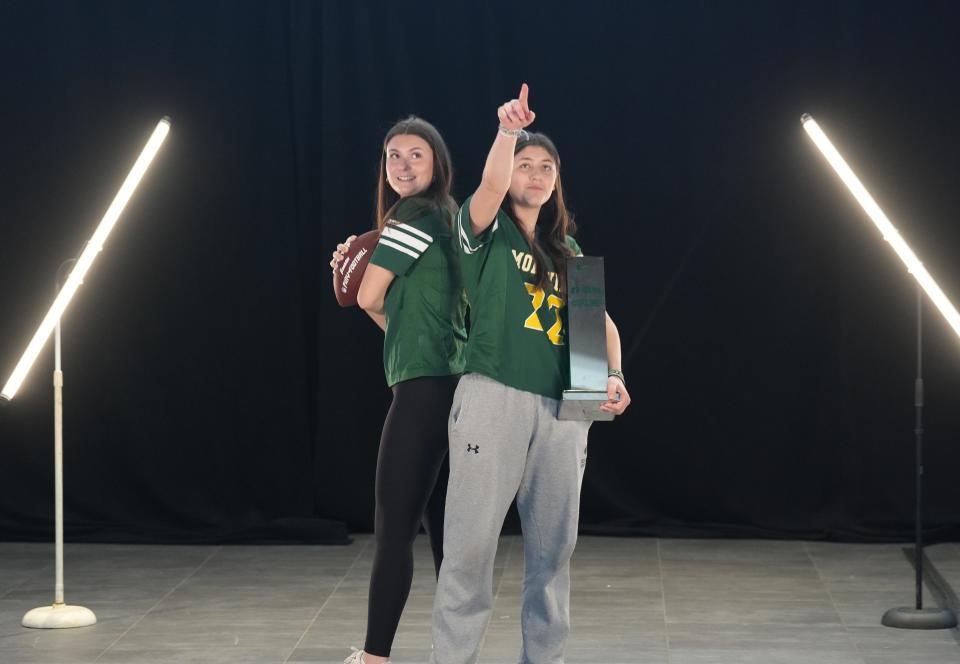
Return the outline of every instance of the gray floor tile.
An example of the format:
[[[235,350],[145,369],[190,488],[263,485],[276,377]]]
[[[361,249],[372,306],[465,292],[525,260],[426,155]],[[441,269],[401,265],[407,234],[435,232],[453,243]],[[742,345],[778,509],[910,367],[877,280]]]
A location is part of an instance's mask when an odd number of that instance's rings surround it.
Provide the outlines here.
[[[690,651],[670,649],[670,664],[866,664],[864,658],[854,653],[818,653],[814,656],[805,649],[775,649],[755,648],[757,649],[727,650],[714,652],[706,651]],[[906,661],[898,664],[908,664]]]
[[[852,627],[848,630],[860,653],[867,657],[890,657],[898,654],[903,662],[922,661],[919,657],[943,658],[954,657],[953,662],[960,661],[960,643],[958,643],[956,630],[904,630],[877,626],[872,627]]]
[[[265,648],[236,646],[215,648],[207,647],[191,647],[187,649],[171,647],[141,648],[137,647],[116,647],[102,655],[98,662],[113,664],[268,664],[283,664],[292,650],[288,647],[269,647]],[[342,664],[342,656],[337,664]]]
[[[821,654],[834,654],[857,655],[856,646],[847,630],[839,625],[807,625],[801,626],[772,624],[752,625],[748,624],[668,623],[667,627],[671,653],[696,651],[710,653],[755,651],[760,652],[806,652],[809,661],[818,661]]]
[[[829,599],[817,601],[790,599],[771,599],[761,598],[741,599],[727,598],[721,601],[704,602],[702,598],[687,597],[681,598],[671,598],[668,594],[667,607],[667,620],[671,623],[716,623],[745,624],[758,623],[802,625],[815,624],[841,624],[841,618],[837,609]]]
[[[69,647],[59,650],[49,650],[17,647],[0,647],[0,656],[4,664],[94,664],[101,653],[101,649],[88,649],[81,647]]]

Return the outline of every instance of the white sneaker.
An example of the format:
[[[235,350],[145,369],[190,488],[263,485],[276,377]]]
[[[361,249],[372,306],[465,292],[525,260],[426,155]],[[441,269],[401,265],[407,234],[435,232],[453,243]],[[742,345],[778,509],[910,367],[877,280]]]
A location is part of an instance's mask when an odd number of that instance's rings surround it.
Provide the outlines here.
[[[365,664],[363,658],[363,651],[358,650],[354,648],[351,648],[352,653],[344,660],[343,664]]]
[[[344,660],[343,664],[367,664],[363,658],[363,651],[359,651],[355,648],[351,648],[352,652],[348,658]],[[390,664],[389,659],[387,664]]]

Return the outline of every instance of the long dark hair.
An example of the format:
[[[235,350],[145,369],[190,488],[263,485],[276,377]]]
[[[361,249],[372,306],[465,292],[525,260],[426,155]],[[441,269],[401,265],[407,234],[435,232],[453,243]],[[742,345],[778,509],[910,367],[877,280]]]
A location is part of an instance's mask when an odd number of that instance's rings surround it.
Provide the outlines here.
[[[572,215],[566,207],[561,180],[559,152],[549,137],[541,133],[524,133],[516,143],[514,155],[530,146],[539,146],[546,150],[554,160],[556,167],[556,181],[555,188],[547,202],[540,209],[533,236],[530,246],[536,268],[536,286],[546,291],[550,284],[548,260],[554,265],[561,294],[566,291],[566,281],[565,258],[575,254],[566,241],[566,236],[575,234],[577,228]],[[517,218],[512,201],[509,195],[504,198],[501,208],[513,219]]]
[[[456,204],[451,195],[453,172],[449,150],[439,132],[432,124],[421,118],[412,115],[393,125],[384,138],[375,200],[376,210],[376,228],[381,231],[400,200],[400,196],[391,188],[387,180],[386,157],[386,146],[393,137],[400,135],[415,135],[426,141],[433,153],[433,177],[430,186],[423,192],[417,194],[418,197],[429,201],[445,212],[449,224],[457,210]]]

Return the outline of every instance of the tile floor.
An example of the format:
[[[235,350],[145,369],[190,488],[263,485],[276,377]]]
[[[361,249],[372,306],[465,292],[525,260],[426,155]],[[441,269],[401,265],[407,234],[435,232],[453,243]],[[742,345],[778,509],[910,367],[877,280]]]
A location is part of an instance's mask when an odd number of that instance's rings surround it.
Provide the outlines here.
[[[957,664],[960,660],[960,635],[957,630],[920,632],[887,629],[878,622],[885,609],[913,602],[913,573],[899,545],[867,545],[779,541],[582,538],[573,561],[572,632],[567,651],[566,664]],[[96,626],[70,630],[32,630],[19,626],[24,611],[52,602],[52,544],[0,543],[0,664],[174,663],[223,664],[307,662],[340,664],[351,646],[362,646],[368,577],[373,554],[371,536],[361,535],[348,547],[288,546],[218,546],[66,545],[66,602],[85,605],[98,615]],[[485,664],[514,664],[518,657],[522,546],[518,537],[502,538],[495,573],[496,604],[480,658]],[[417,542],[417,567],[411,595],[395,643],[393,662],[401,664],[427,661],[430,639],[430,614],[434,581],[425,540]],[[954,590],[960,589],[960,544],[948,543],[928,547],[928,555]]]

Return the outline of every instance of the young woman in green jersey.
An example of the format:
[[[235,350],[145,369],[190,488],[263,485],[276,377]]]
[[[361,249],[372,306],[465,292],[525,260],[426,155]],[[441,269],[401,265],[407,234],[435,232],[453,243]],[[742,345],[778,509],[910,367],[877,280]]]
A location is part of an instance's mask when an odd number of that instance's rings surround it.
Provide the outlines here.
[[[442,559],[443,515],[447,471],[444,465],[448,448],[446,422],[456,384],[463,367],[465,299],[452,233],[452,216],[457,208],[451,196],[452,169],[448,150],[438,131],[428,122],[412,116],[391,128],[384,141],[376,201],[376,216],[380,235],[358,292],[358,303],[384,331],[384,369],[394,397],[385,421],[379,451],[376,479],[375,554],[370,583],[366,645],[346,659],[345,664],[379,664],[387,662],[398,623],[409,592],[413,571],[412,546],[422,520],[429,537],[437,573]],[[350,239],[335,252],[331,265],[335,270]]]
[[[546,136],[521,131],[534,121],[524,84],[519,97],[498,108],[500,127],[486,161],[480,186],[458,211],[456,226],[464,282],[470,306],[471,331],[467,344],[465,372],[457,388],[450,416],[450,477],[446,508],[444,554],[434,606],[432,663],[439,664],[475,663],[492,608],[492,572],[499,534],[510,503],[516,497],[524,534],[524,563],[521,664],[561,663],[569,626],[569,561],[576,543],[580,488],[585,464],[589,422],[560,420],[556,417],[570,362],[566,341],[566,258],[582,253],[571,235],[575,228],[564,204],[558,151]],[[607,315],[608,397],[602,409],[619,415],[630,403],[620,366],[620,341],[616,326]]]

